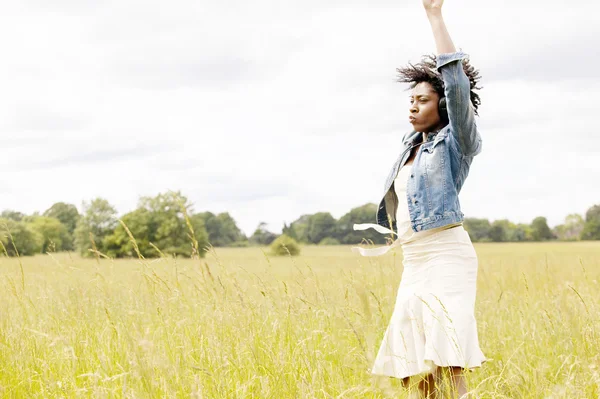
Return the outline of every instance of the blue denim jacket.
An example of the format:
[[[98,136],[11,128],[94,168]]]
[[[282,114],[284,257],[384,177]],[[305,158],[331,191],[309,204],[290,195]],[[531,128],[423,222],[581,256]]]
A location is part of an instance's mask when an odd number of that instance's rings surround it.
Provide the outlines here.
[[[420,146],[413,162],[413,170],[407,185],[407,197],[412,229],[417,232],[463,221],[464,216],[461,210],[458,195],[468,174],[473,159],[482,149],[482,141],[476,125],[474,111],[470,98],[470,82],[463,69],[461,60],[469,56],[460,51],[454,53],[440,54],[437,58],[437,69],[442,75],[449,119],[449,123],[435,135],[430,134],[427,141]],[[411,147],[424,139],[421,132],[412,131],[403,137],[403,147],[386,180],[383,193],[376,215],[377,225],[370,224],[354,225],[354,230],[363,230],[367,228],[374,228],[381,233],[396,232],[396,223],[395,219],[398,201],[393,185],[398,172],[408,159]]]

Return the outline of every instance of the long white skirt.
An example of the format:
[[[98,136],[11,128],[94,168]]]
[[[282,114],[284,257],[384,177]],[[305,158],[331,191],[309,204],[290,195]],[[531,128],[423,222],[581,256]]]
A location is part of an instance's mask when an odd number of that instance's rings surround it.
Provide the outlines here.
[[[443,367],[454,366],[470,369],[480,366],[486,360],[479,346],[476,321],[474,315],[478,260],[469,236],[462,226],[450,228],[402,245],[404,268],[393,313],[371,371],[372,374],[403,378],[416,375],[425,375],[434,371],[436,366]]]

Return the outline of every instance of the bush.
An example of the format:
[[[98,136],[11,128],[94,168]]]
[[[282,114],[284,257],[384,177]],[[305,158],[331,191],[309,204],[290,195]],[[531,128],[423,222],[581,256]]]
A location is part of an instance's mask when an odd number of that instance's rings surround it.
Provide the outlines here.
[[[295,256],[300,253],[300,247],[298,243],[292,238],[282,233],[278,238],[274,240],[270,247],[271,249],[271,254],[276,256],[289,255]]]
[[[340,241],[334,238],[330,237],[324,237],[319,243],[319,245],[340,245]]]
[[[5,219],[0,219],[0,241],[2,245],[0,248],[0,255],[6,251],[7,256],[16,256],[17,253],[14,247],[16,247],[20,256],[27,256],[42,252],[43,237],[24,222],[17,222],[13,220]]]

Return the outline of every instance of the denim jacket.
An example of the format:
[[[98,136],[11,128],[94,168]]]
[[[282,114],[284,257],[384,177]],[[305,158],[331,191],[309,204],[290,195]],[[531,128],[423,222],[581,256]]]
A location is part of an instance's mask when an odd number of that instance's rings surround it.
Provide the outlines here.
[[[413,169],[407,184],[407,201],[413,231],[417,232],[464,221],[464,216],[461,210],[458,196],[468,174],[473,159],[482,149],[482,141],[476,125],[474,111],[470,98],[470,82],[463,69],[461,61],[469,56],[459,51],[454,53],[440,54],[437,58],[437,68],[443,77],[449,123],[436,134],[428,134],[427,140],[419,148],[413,162]],[[409,159],[411,147],[424,140],[421,132],[411,131],[403,137],[403,148],[387,177],[384,187],[383,195],[376,213],[376,224],[354,224],[354,230],[363,230],[371,227],[383,234],[396,234],[396,222],[395,218],[399,200],[394,189],[394,181],[400,169]],[[375,256],[388,251],[390,245],[381,250],[371,251]],[[361,249],[359,252],[366,256],[368,252]]]

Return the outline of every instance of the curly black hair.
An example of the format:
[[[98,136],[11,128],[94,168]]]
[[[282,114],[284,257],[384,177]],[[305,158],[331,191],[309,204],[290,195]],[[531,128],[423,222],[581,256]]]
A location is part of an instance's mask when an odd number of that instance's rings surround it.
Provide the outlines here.
[[[433,54],[423,56],[421,62],[415,65],[409,62],[409,66],[397,68],[398,77],[397,81],[403,83],[409,83],[411,89],[421,82],[425,82],[429,83],[441,98],[445,96],[444,91],[444,83],[441,75],[437,70],[437,57]],[[470,64],[468,59],[462,60],[463,68],[470,82],[470,98],[474,109],[474,113],[478,115],[477,111],[481,102],[480,97],[474,90],[482,89],[477,84],[481,78],[479,72]]]

